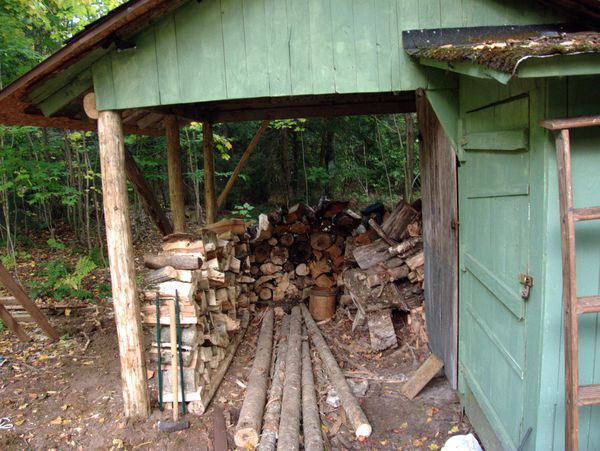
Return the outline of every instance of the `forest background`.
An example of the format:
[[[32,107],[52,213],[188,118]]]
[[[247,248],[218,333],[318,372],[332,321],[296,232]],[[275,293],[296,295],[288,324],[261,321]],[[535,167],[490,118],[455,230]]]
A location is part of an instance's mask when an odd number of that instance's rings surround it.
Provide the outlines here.
[[[40,264],[28,287],[34,297],[42,292],[57,298],[68,296],[83,298],[91,296],[81,282],[94,268],[105,265],[102,201],[97,136],[91,132],[0,125],[0,261],[9,268],[17,268],[18,263],[31,258],[28,248],[39,245],[39,238],[51,250],[64,251],[68,248],[72,264],[56,259]],[[353,200],[360,206],[378,201],[390,206],[403,197],[410,201],[418,195],[418,140],[413,114],[273,120],[230,194],[221,216],[241,216],[249,219],[278,205],[288,206],[298,202],[314,204],[323,196],[340,200]],[[125,1],[119,0],[3,0],[0,4],[0,90],[57,50],[70,38],[90,23]],[[189,221],[202,222],[203,189],[202,124],[193,123],[181,130],[187,208]],[[221,190],[259,126],[256,122],[216,124],[213,130],[216,149],[217,194]],[[164,138],[129,135],[126,139],[126,146],[153,187],[160,202],[168,209],[168,189]],[[143,239],[148,222],[136,193],[129,187],[134,240]]]

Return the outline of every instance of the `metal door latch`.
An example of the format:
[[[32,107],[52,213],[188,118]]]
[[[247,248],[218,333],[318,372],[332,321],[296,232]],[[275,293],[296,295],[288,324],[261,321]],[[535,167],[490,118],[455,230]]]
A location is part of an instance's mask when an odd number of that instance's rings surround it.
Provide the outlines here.
[[[523,288],[521,292],[521,296],[524,300],[528,300],[530,295],[530,290],[532,286],[533,288],[534,282],[534,281],[533,277],[527,274],[520,274],[519,277],[519,283],[523,285]]]

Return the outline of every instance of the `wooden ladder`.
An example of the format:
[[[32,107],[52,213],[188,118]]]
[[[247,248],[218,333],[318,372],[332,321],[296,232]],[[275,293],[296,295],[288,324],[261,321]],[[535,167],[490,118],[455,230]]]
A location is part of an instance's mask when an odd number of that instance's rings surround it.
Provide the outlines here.
[[[574,208],[571,163],[570,129],[594,126],[600,126],[600,116],[586,116],[563,119],[557,119],[542,121],[542,127],[559,132],[556,138],[556,147],[561,227],[563,282],[563,293],[565,365],[565,450],[570,451],[577,451],[579,446],[579,407],[600,404],[600,384],[592,385],[579,385],[579,343],[578,318],[580,314],[600,313],[600,296],[577,296],[576,281],[576,254],[575,223],[581,221],[600,220],[600,207]]]

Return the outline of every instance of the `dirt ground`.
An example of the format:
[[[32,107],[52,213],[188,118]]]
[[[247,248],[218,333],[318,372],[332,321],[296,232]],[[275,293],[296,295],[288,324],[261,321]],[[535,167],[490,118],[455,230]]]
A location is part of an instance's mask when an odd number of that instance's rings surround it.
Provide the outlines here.
[[[19,343],[9,331],[0,332],[0,418],[9,418],[13,429],[0,429],[0,450],[57,450],[178,449],[211,450],[214,407],[219,405],[225,414],[230,449],[234,449],[233,430],[244,395],[244,384],[247,380],[252,363],[258,331],[260,314],[255,314],[244,339],[208,411],[202,417],[186,416],[191,422],[190,430],[169,434],[159,433],[156,428],[157,420],[170,418],[170,411],[158,412],[154,379],[150,380],[153,414],[147,419],[127,422],[122,412],[122,399],[116,330],[110,300],[96,300],[92,303],[81,302],[66,315],[63,309],[48,317],[64,337],[58,342],[49,344],[39,329],[27,325],[27,330],[34,339],[30,344]],[[370,351],[368,331],[351,332],[352,322],[344,309],[339,309],[332,321],[321,325],[321,329],[347,376],[357,382],[368,380],[368,390],[360,402],[373,427],[373,435],[363,443],[357,442],[347,423],[342,408],[331,407],[326,401],[329,387],[314,353],[323,432],[328,449],[343,450],[433,450],[440,449],[450,435],[470,432],[471,428],[461,409],[456,395],[442,376],[435,378],[413,402],[408,400],[400,394],[401,385],[428,355],[427,347],[410,336],[403,317],[399,314],[395,319],[400,348],[376,354]],[[107,277],[106,270],[101,270],[95,277],[99,280]]]

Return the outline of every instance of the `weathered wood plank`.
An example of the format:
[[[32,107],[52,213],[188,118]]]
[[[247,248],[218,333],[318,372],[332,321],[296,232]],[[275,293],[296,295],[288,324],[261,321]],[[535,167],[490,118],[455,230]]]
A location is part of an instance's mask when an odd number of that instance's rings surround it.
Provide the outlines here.
[[[177,39],[175,27],[175,22],[173,14],[169,14],[155,26],[155,32],[157,63],[159,95],[161,104],[170,104],[177,103],[181,97],[181,93],[178,68],[179,63],[177,49]]]
[[[442,361],[433,354],[432,353],[429,357],[419,368],[405,384],[402,388],[402,394],[412,401],[421,391],[435,376],[444,365]]]

